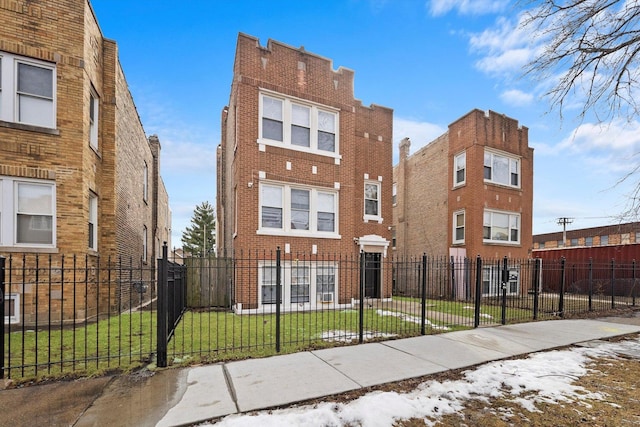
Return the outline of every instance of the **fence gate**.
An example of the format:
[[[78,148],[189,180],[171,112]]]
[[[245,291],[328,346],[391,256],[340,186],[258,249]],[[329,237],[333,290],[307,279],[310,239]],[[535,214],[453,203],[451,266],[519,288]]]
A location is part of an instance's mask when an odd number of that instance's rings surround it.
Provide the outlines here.
[[[175,263],[168,260],[168,248],[166,242],[164,243],[162,258],[158,260],[158,288],[157,311],[158,318],[157,323],[157,367],[167,367],[167,346],[182,316],[186,309],[186,282],[187,284],[186,266]]]

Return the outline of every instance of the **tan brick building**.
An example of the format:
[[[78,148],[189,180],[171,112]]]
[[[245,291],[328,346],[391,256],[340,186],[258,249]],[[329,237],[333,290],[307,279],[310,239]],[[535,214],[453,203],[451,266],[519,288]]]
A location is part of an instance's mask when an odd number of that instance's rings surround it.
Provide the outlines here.
[[[354,96],[354,71],[341,67],[335,70],[330,59],[271,40],[263,47],[256,38],[239,33],[229,105],[222,111],[222,140],[218,152],[217,216],[218,220],[217,253],[242,257],[259,252],[265,259],[272,258],[278,246],[288,259],[322,257],[323,263],[307,262],[304,266],[286,265],[283,279],[283,305],[286,310],[293,304],[314,308],[326,303],[349,304],[355,295],[344,286],[343,271],[335,256],[357,256],[361,250],[374,267],[367,278],[367,296],[379,298],[390,296],[390,272],[382,270],[381,260],[386,256],[391,237],[392,141],[392,110],[375,105],[365,107]],[[275,306],[275,268],[266,261],[256,267],[256,272],[251,280],[235,280],[233,297],[236,310],[270,309]]]
[[[394,246],[393,253],[400,258],[418,257],[424,254],[440,257],[474,258],[479,255],[484,259],[498,259],[504,257],[524,259],[530,256],[532,241],[533,151],[528,145],[528,130],[515,120],[492,111],[473,110],[449,125],[448,131],[413,154],[409,156],[410,140],[404,139],[400,144],[399,164],[394,167]]]
[[[167,193],[160,176],[160,144],[157,137],[146,137],[118,59],[117,44],[103,36],[91,6],[87,0],[50,1],[44,0],[17,0],[0,2],[0,250],[0,254],[7,256],[12,253],[51,254],[54,266],[61,255],[87,257],[92,264],[110,257],[130,257],[152,266],[162,242],[168,241],[170,234],[170,216]],[[25,307],[23,314],[26,323],[34,313],[30,307],[38,303],[39,311],[54,311],[56,296],[46,295],[41,289],[36,300],[33,286],[14,282],[10,291],[13,299],[21,299]],[[129,289],[122,288],[109,290],[114,295],[100,295],[97,300],[124,306]],[[61,317],[84,318],[95,314],[103,308],[88,303],[87,312],[65,313]]]

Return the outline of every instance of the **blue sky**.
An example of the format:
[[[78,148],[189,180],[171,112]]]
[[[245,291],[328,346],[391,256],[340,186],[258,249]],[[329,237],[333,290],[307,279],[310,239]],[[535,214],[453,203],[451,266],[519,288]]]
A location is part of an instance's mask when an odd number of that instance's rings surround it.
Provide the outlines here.
[[[220,116],[222,108],[228,103],[236,41],[239,31],[259,38],[263,47],[271,39],[332,59],[335,70],[340,66],[355,70],[355,95],[364,105],[377,104],[394,109],[394,164],[397,157],[397,144],[404,136],[412,139],[411,154],[447,130],[447,125],[475,108],[506,114],[529,128],[529,143],[534,149],[534,234],[562,231],[555,218],[574,217],[569,229],[619,223],[618,215],[626,208],[633,180],[616,183],[632,169],[640,142],[640,123],[612,120],[604,129],[587,117],[581,122],[574,119],[579,111],[568,107],[562,120],[541,95],[546,82],[533,82],[521,77],[521,69],[537,48],[529,34],[517,28],[520,11],[508,0],[407,0],[239,1],[91,0],[104,36],[118,43],[120,61],[147,134],[158,134],[162,145],[161,172],[169,194],[173,218],[172,245],[179,248],[182,232],[189,224],[195,206],[203,201],[216,202],[215,151],[220,141]]]

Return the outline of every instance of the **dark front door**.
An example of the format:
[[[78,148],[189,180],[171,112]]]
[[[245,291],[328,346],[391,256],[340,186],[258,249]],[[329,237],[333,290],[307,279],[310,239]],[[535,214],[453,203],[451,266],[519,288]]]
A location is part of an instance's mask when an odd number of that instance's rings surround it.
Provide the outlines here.
[[[380,298],[381,280],[381,253],[365,253],[365,297],[370,298]]]

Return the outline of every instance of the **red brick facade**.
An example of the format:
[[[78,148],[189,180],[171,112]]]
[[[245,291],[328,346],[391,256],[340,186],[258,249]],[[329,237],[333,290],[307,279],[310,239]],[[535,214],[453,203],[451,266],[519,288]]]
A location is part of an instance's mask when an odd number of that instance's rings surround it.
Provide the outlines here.
[[[533,150],[528,145],[528,130],[515,120],[491,111],[474,110],[449,125],[449,131],[409,157],[408,151],[410,143],[407,139],[400,144],[400,162],[394,169],[394,181],[396,185],[397,201],[394,207],[394,227],[396,242],[394,253],[400,256],[419,256],[423,253],[436,256],[458,256],[492,258],[528,258],[532,248]],[[456,159],[463,157],[464,168],[456,169]],[[460,214],[459,234],[456,240],[456,214]]]
[[[354,72],[344,68],[333,69],[331,60],[270,40],[264,48],[255,37],[240,34],[238,38],[230,100],[222,115],[222,141],[218,151],[218,235],[217,246],[219,254],[248,255],[252,250],[272,254],[279,246],[285,254],[358,254],[360,250],[385,254],[391,237],[392,139],[392,110],[374,105],[366,107],[353,97]],[[236,283],[235,302],[245,308],[257,308],[262,302],[254,283]],[[310,123],[301,125],[309,135],[305,141],[308,146],[296,146],[294,134],[297,130],[297,108]],[[377,215],[365,216],[365,185],[378,200],[369,200],[369,209]],[[301,192],[310,200],[303,202],[302,213],[294,200]],[[275,124],[280,136],[267,136],[267,127]],[[275,108],[282,119],[269,120],[270,108]],[[347,302],[351,295],[340,294],[340,299]],[[315,305],[313,294],[308,304]]]

